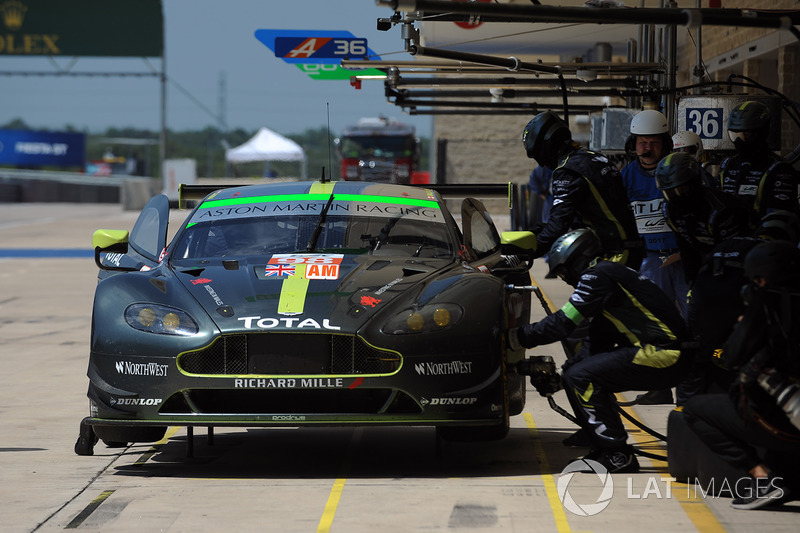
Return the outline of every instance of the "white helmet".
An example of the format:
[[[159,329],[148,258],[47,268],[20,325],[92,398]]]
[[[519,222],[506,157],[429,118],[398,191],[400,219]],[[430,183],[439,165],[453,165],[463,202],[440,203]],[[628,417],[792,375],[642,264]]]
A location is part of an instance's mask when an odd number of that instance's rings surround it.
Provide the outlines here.
[[[633,135],[641,135],[650,136],[668,133],[669,128],[666,116],[661,112],[654,110],[644,110],[634,116],[630,125],[630,133]]]
[[[699,162],[703,162],[704,156],[704,150],[701,138],[695,132],[689,131],[681,131],[672,136],[673,147],[674,151],[685,152],[689,153]]]
[[[635,148],[637,136],[661,136],[663,144],[663,153],[666,154],[672,152],[672,141],[669,132],[669,126],[666,116],[661,112],[654,110],[643,110],[633,117],[630,124],[630,133],[625,145],[625,150],[628,156],[632,158],[636,158],[636,150]]]

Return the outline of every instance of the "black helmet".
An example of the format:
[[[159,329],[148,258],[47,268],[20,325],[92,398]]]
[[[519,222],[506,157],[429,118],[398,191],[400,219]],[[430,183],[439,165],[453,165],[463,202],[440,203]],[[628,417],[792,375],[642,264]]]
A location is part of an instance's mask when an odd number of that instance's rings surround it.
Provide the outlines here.
[[[756,101],[745,101],[734,108],[729,114],[727,122],[727,129],[731,131],[761,131],[769,128],[770,120],[770,115],[769,108],[763,103]]]
[[[548,262],[549,270],[545,277],[551,279],[559,275],[569,284],[575,286],[578,282],[582,273],[600,254],[602,249],[600,239],[591,229],[578,229],[567,233],[555,240],[548,253]]]
[[[785,241],[772,241],[760,244],[752,249],[746,256],[744,264],[745,274],[748,279],[765,278],[767,288],[786,288],[798,285],[800,268],[800,250],[794,245]]]
[[[659,190],[667,190],[686,185],[700,185],[702,182],[701,167],[695,158],[688,153],[682,152],[675,152],[668,155],[659,162],[655,172],[656,184]]]
[[[567,123],[551,111],[545,111],[535,116],[526,126],[523,133],[522,140],[528,157],[534,159],[541,165],[553,169],[557,167],[559,155],[561,151],[561,145],[570,140],[572,136]]]
[[[769,109],[765,104],[755,101],[747,101],[740,104],[729,113],[727,124],[728,136],[737,151],[746,155],[751,155],[764,148],[768,144],[770,117]]]
[[[800,240],[800,219],[796,214],[786,210],[775,210],[768,213],[761,218],[760,223],[754,234],[755,237],[763,240],[779,240],[788,241],[796,246]]]

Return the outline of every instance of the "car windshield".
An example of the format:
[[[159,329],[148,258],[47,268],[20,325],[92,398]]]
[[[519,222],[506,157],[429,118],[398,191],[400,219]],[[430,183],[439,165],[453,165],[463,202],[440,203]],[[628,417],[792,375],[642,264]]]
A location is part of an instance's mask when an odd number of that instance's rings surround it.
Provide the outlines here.
[[[319,222],[319,214],[289,215],[220,219],[191,224],[179,235],[171,255],[173,259],[226,258],[283,253],[305,252],[309,242]],[[404,216],[386,217],[346,216],[327,214],[313,251],[321,253],[334,251],[338,253],[452,258],[456,249],[445,224]]]

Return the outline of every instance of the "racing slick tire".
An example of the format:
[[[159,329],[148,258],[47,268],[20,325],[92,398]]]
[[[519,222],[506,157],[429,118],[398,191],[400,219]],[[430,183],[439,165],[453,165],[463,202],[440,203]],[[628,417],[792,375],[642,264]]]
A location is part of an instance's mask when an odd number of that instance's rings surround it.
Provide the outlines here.
[[[74,451],[77,455],[88,456],[93,455],[93,451],[95,444],[99,441],[91,425],[82,421],[80,425],[79,436],[74,446]]]
[[[509,378],[509,382],[511,393],[508,400],[509,406],[509,415],[514,416],[519,414],[523,411],[526,404],[526,395],[527,383],[524,376],[516,375]]]
[[[688,425],[681,411],[674,410],[668,415],[667,442],[668,470],[670,475],[680,483],[697,484],[706,488],[714,497],[731,495],[725,494],[726,488],[735,487],[737,480],[746,479],[749,475],[746,471],[736,469],[724,461],[706,446]]]
[[[161,440],[167,432],[167,426],[115,426],[93,425],[95,435],[110,447],[120,447],[121,444],[135,442],[153,442]]]

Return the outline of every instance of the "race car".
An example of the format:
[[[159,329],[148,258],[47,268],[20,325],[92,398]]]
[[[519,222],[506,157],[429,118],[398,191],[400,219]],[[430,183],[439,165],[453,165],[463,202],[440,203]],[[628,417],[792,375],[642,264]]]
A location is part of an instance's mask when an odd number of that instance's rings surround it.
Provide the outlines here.
[[[194,199],[196,204],[168,244],[169,198],[159,194],[146,203],[132,230],[97,230],[92,239],[99,270],[93,306],[88,376],[89,416],[83,419],[75,453],[90,455],[98,438],[110,445],[161,440],[168,427],[378,425],[435,426],[442,438],[456,440],[502,439],[507,434],[510,416],[521,412],[525,404],[525,378],[516,370],[525,350],[509,348],[505,335],[509,328],[529,322],[530,310],[530,265],[522,256],[509,255],[483,202],[461,195],[460,228],[441,193],[430,187],[320,180],[229,187],[181,186],[181,203]],[[459,186],[449,185],[447,196],[458,196]]]

